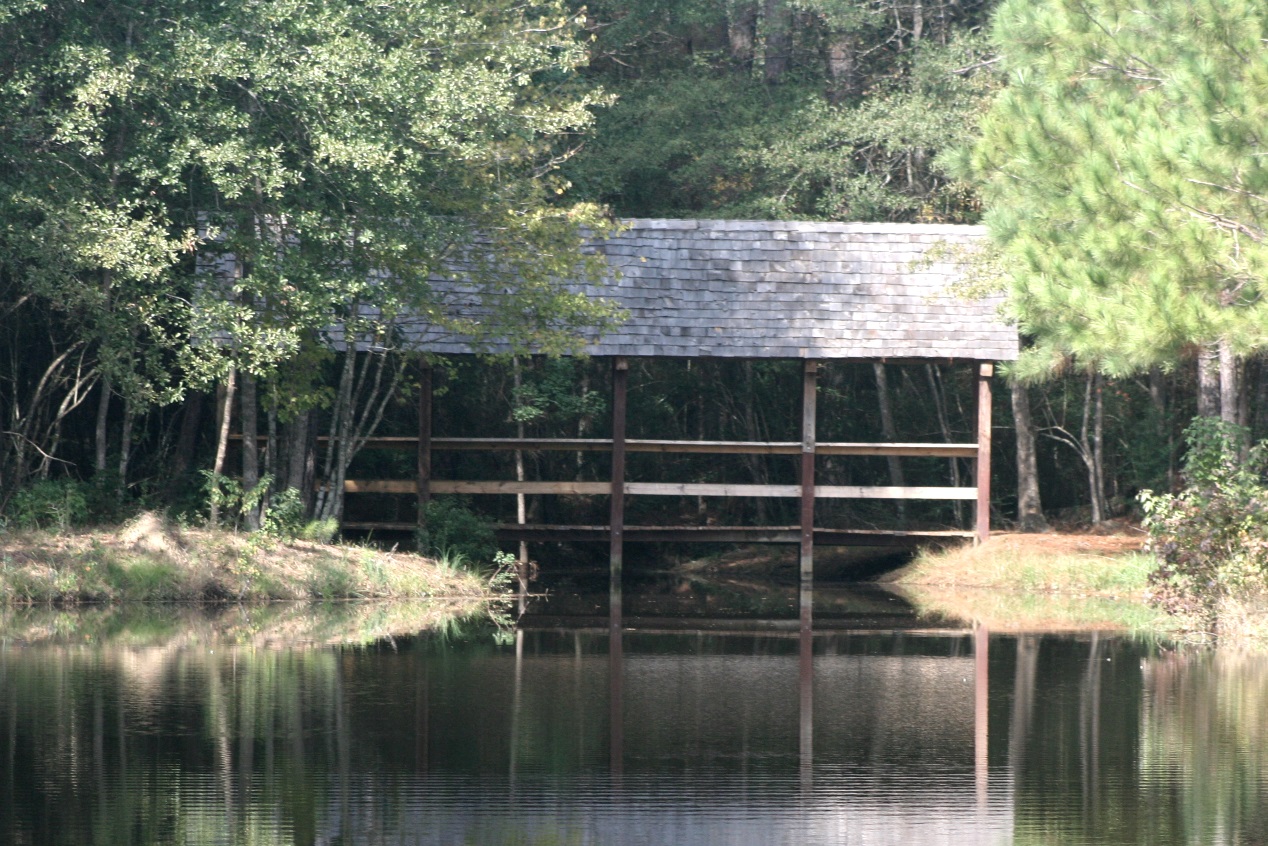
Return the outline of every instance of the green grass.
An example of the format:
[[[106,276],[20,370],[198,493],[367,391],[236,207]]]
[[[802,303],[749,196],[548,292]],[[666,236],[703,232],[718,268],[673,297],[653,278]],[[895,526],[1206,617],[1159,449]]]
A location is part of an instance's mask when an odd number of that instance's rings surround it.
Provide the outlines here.
[[[446,566],[422,557],[360,547],[273,539],[260,535],[177,527],[150,514],[126,526],[89,532],[29,532],[6,535],[0,542],[0,605],[150,601],[225,601],[387,598],[418,598],[444,596],[484,597],[491,593],[487,580],[458,567]]]
[[[924,613],[962,622],[979,623],[996,630],[1063,630],[1114,629],[1150,636],[1173,637],[1179,630],[1179,622],[1149,603],[1148,576],[1157,563],[1152,556],[1142,552],[1102,553],[1077,549],[1063,550],[1018,536],[1005,540],[993,539],[985,545],[922,552],[893,581]]]
[[[1055,553],[988,545],[937,551],[922,551],[896,581],[900,584],[932,584],[997,588],[1022,591],[1047,591],[1090,594],[1139,595],[1148,590],[1148,576],[1157,564],[1153,556],[1140,552],[1106,555],[1083,553]]]

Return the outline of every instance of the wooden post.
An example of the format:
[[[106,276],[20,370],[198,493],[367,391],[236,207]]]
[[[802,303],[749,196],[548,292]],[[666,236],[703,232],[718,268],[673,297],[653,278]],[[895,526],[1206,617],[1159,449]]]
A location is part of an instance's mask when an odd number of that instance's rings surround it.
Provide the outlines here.
[[[418,409],[417,478],[417,523],[421,528],[425,522],[425,510],[430,498],[432,452],[433,368],[425,358],[420,358],[419,391],[417,403]]]
[[[612,456],[610,524],[610,560],[612,613],[619,614],[620,589],[623,560],[626,432],[626,416],[628,372],[628,360],[624,357],[616,357],[613,361],[612,386]]]
[[[800,578],[803,585],[810,586],[813,578],[813,545],[815,490],[816,420],[817,362],[805,359],[803,373],[802,435],[801,469],[800,473],[801,495],[800,524],[801,531],[800,550]]]
[[[989,538],[990,526],[990,489],[992,428],[992,401],[990,380],[993,374],[993,364],[980,362],[978,374],[977,409],[977,434],[976,483],[977,490],[976,509],[976,541],[983,544]]]

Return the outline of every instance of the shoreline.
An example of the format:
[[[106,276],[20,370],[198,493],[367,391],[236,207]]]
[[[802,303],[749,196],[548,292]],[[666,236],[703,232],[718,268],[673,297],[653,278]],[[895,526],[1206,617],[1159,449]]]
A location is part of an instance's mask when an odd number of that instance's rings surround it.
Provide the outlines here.
[[[304,600],[324,601],[354,599],[458,599],[479,602],[495,597],[496,590],[487,577],[411,553],[378,550],[366,547],[273,538],[260,534],[181,526],[148,511],[122,526],[63,532],[19,532],[0,536],[0,606],[111,604],[128,602],[245,603]]]
[[[1157,566],[1154,557],[1142,551],[1143,534],[1045,533],[996,533],[983,545],[920,552],[913,561],[881,581],[900,592],[923,613],[957,619],[1000,632],[1039,632],[1118,631],[1141,637],[1172,640],[1186,638],[1184,622],[1152,603],[1148,575]]]

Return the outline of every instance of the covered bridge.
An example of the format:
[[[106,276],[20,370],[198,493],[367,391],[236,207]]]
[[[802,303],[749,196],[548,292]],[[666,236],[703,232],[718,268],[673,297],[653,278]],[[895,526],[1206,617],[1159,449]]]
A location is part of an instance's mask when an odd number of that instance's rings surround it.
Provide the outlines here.
[[[810,580],[814,544],[909,544],[914,536],[961,535],[985,539],[989,530],[990,384],[994,363],[1017,358],[1018,332],[998,318],[999,298],[965,299],[953,290],[961,271],[950,257],[926,259],[934,245],[968,244],[984,237],[982,228],[946,225],[641,219],[627,221],[625,230],[592,246],[607,258],[611,278],[593,294],[613,301],[628,315],[622,324],[590,344],[588,353],[612,360],[611,439],[545,439],[433,437],[430,377],[421,393],[417,483],[348,481],[347,492],[416,493],[421,507],[432,494],[560,494],[610,496],[610,524],[599,526],[514,525],[501,527],[505,537],[523,540],[609,540],[614,573],[620,573],[623,539],[787,542],[801,545],[801,578]],[[626,437],[627,379],[630,359],[637,357],[791,359],[802,361],[801,441],[777,442],[633,440]],[[974,369],[977,381],[976,439],[968,443],[827,443],[816,440],[816,387],[820,361],[833,360],[952,361]],[[441,450],[582,450],[611,452],[611,477],[605,481],[452,480],[432,477],[432,453]],[[788,497],[800,500],[799,526],[673,527],[626,526],[624,505],[628,496]],[[814,502],[834,498],[929,499],[964,500],[977,504],[975,532],[883,532],[814,526]],[[687,480],[625,481],[626,454],[633,452],[800,455],[799,484],[705,484]],[[832,486],[816,484],[816,456],[958,456],[975,466],[975,485],[961,487]],[[472,353],[468,340],[419,325],[406,328],[416,350],[444,354]],[[456,308],[462,308],[460,286],[452,288]]]

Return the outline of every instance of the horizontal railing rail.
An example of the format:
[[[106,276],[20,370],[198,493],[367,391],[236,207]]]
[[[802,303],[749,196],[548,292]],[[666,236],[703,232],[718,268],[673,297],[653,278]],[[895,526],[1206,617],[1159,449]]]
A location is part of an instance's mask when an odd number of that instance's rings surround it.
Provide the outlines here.
[[[611,482],[466,480],[431,480],[428,485],[432,494],[610,495],[613,491]],[[625,482],[622,490],[626,495],[796,498],[802,496],[802,486],[793,484],[668,483]],[[972,500],[977,496],[977,487],[816,485],[813,492],[817,499],[893,499]],[[345,480],[345,493],[414,494],[418,489],[414,480]]]

